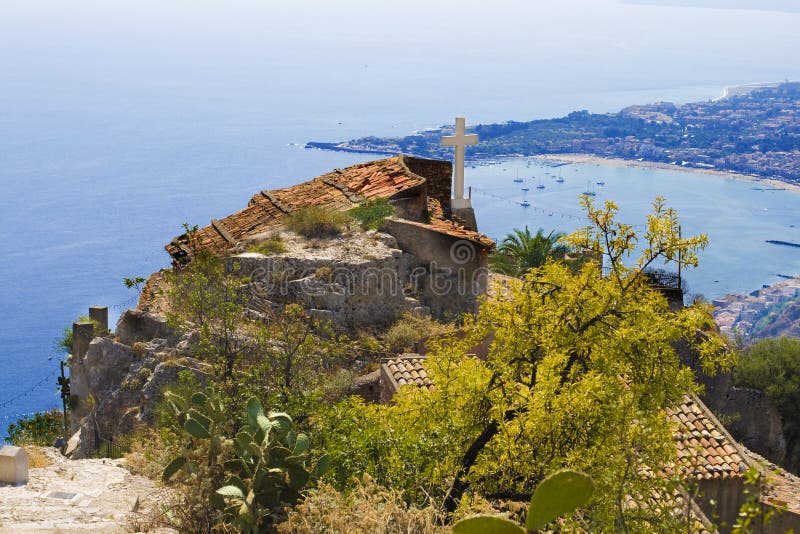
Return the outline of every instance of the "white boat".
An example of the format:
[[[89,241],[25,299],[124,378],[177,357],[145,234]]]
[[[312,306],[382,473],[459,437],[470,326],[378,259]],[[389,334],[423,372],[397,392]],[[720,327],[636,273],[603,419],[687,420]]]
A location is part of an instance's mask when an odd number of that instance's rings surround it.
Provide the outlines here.
[[[587,180],[587,190],[583,192],[584,195],[591,196],[596,196],[596,194],[593,188],[590,188],[590,182],[591,181]]]

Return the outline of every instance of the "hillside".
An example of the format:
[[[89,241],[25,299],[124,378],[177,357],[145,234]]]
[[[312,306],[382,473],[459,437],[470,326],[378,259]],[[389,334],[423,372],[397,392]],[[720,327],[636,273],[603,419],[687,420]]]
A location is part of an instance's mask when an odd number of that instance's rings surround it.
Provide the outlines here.
[[[730,91],[726,97],[718,100],[677,105],[666,102],[629,106],[616,113],[599,114],[576,110],[564,117],[523,122],[512,121],[496,124],[480,124],[468,130],[480,136],[480,144],[466,148],[466,157],[477,160],[513,155],[527,155],[578,153],[670,163],[687,166],[723,170],[800,182],[800,83],[793,82],[741,91]],[[453,134],[453,126],[443,126],[402,137],[384,138],[370,136],[337,143],[309,142],[307,148],[387,154],[403,153],[436,158],[449,157],[451,148],[441,146],[440,136]]]
[[[715,310],[714,317],[722,332],[731,335],[739,334],[746,340],[769,337],[800,336],[800,279],[792,278],[754,291],[747,295],[730,295],[714,301]]]

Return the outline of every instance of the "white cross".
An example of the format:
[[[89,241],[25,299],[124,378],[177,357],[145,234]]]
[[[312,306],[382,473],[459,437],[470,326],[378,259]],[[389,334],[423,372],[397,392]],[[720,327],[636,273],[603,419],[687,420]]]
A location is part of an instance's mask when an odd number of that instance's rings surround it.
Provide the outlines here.
[[[456,117],[455,122],[455,136],[445,136],[441,138],[442,146],[455,146],[454,191],[454,197],[453,208],[469,206],[469,202],[464,200],[464,158],[466,145],[473,145],[478,143],[478,134],[465,135],[465,117]]]

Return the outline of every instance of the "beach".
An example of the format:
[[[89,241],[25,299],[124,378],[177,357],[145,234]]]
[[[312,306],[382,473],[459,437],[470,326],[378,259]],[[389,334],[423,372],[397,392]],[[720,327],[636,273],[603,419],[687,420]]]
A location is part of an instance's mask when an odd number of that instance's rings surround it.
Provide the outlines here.
[[[630,160],[619,158],[610,158],[578,153],[562,154],[532,156],[534,159],[556,161],[562,161],[572,163],[590,164],[621,167],[668,170],[682,172],[700,173],[717,176],[722,178],[757,183],[772,188],[778,188],[800,193],[800,185],[794,183],[776,179],[758,177],[727,171],[700,168],[649,161]]]

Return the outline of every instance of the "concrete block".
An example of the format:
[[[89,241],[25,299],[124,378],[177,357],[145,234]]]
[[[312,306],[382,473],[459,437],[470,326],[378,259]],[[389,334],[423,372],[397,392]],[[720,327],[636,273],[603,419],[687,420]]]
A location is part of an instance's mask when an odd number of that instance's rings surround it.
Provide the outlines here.
[[[0,450],[0,482],[16,484],[25,483],[28,481],[28,457],[27,453],[24,449],[13,446],[3,446]]]

